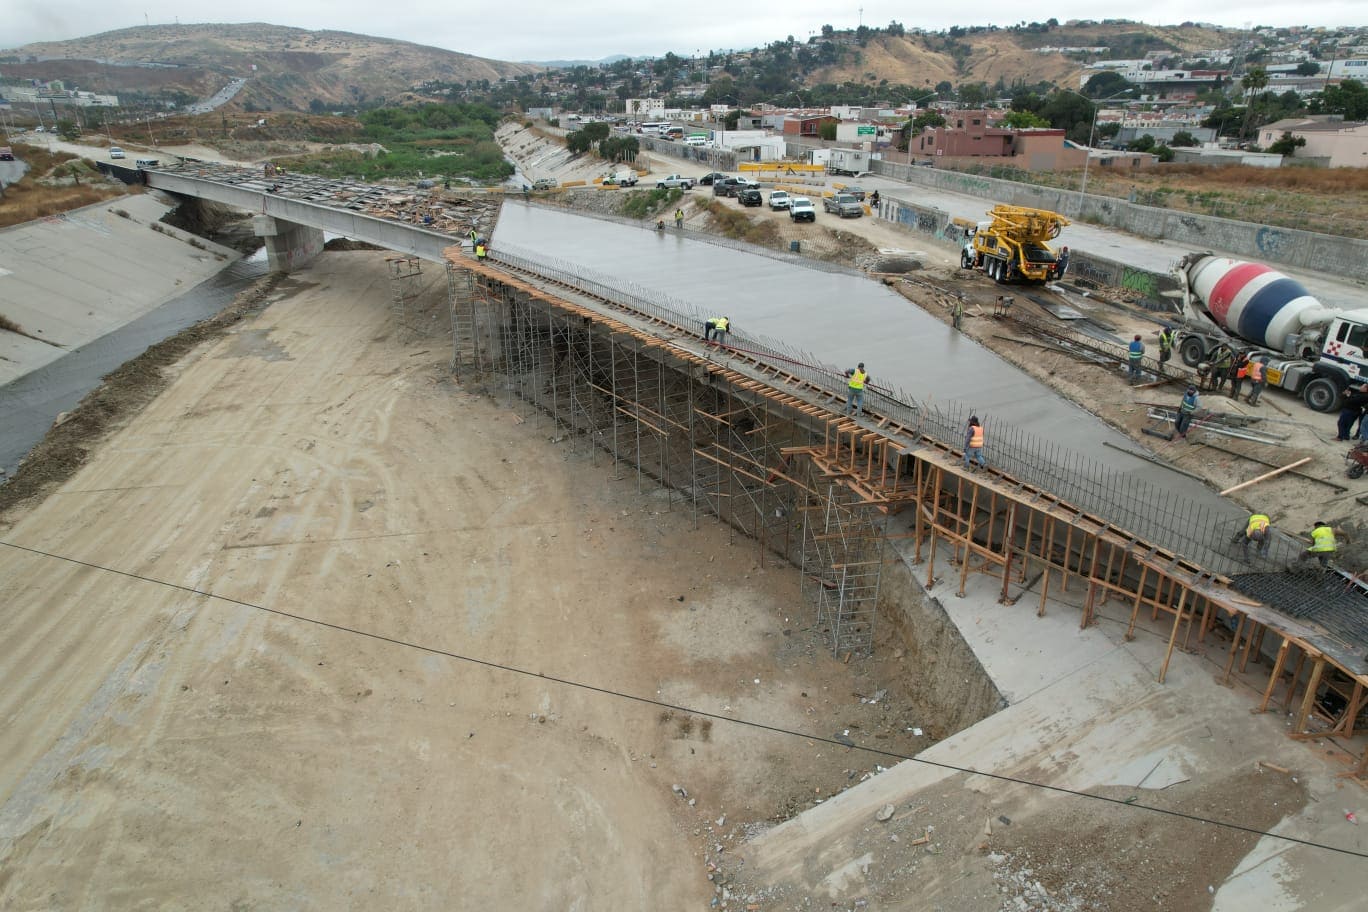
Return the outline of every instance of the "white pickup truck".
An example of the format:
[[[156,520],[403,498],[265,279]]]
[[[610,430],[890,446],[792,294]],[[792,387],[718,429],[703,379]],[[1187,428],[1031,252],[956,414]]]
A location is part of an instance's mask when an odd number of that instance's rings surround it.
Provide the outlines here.
[[[673,174],[657,182],[657,188],[677,188],[685,190],[691,189],[694,184],[694,180],[677,174]]]

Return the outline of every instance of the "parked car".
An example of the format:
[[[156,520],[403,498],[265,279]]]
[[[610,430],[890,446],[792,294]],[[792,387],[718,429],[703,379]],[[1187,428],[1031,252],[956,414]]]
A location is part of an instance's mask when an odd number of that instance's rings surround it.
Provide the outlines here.
[[[740,175],[736,179],[740,186],[758,189],[760,186],[760,182],[745,175]]]
[[[111,146],[108,151],[110,159],[121,159],[125,158],[125,153],[122,148],[115,146]]]
[[[657,188],[678,188],[683,190],[687,190],[691,189],[694,183],[693,178],[688,178],[678,174],[673,174],[657,182]]]
[[[755,188],[746,187],[739,190],[737,194],[738,200],[742,206],[761,206],[763,202],[761,191]]]
[[[816,210],[811,200],[805,197],[793,197],[790,201],[789,210],[791,219],[796,222],[804,221],[815,222],[816,216]]]
[[[540,191],[546,191],[555,189],[559,186],[558,181],[554,179],[545,178],[534,181],[533,190]]]
[[[861,203],[848,193],[843,192],[823,199],[823,203],[825,211],[836,214],[842,218],[851,217],[857,218],[863,216],[863,207]]]
[[[699,185],[704,186],[710,186],[714,184],[715,180],[724,179],[728,176],[721,172],[714,171],[704,175],[698,181]]]
[[[731,197],[736,195],[741,185],[740,179],[732,177],[723,177],[715,180],[713,184],[713,192],[715,196]]]
[[[866,191],[862,188],[858,186],[846,186],[841,192],[852,196],[858,201],[863,203],[866,199]]]
[[[8,146],[0,147],[0,161],[14,161],[15,157],[11,147]]]
[[[781,190],[771,191],[768,203],[770,208],[776,211],[789,209],[791,200],[787,192]]]

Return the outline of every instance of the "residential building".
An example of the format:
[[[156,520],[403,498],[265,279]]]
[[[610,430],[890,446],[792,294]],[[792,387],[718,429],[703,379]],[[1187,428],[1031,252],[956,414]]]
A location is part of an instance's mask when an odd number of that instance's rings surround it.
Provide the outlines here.
[[[939,165],[969,162],[1009,165],[1029,170],[1069,170],[1082,167],[1087,159],[1087,150],[1066,141],[1064,130],[1042,129],[1016,130],[994,126],[993,118],[1003,116],[1005,112],[977,110],[948,112],[945,126],[929,128],[913,140],[911,153],[920,158],[933,157]]]
[[[1265,147],[1281,139],[1285,133],[1306,140],[1305,145],[1296,149],[1294,158],[1322,160],[1327,167],[1368,167],[1368,123],[1344,121],[1332,115],[1285,119],[1261,127],[1258,136],[1258,145]]]

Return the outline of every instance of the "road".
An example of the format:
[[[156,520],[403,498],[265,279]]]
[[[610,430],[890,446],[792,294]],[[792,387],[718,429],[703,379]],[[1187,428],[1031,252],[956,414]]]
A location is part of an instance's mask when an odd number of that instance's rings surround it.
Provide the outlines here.
[[[245,85],[247,80],[239,77],[234,79],[227,85],[208,99],[188,106],[185,113],[192,114],[200,114],[210,112],[225,104],[238,94]]]
[[[28,171],[28,165],[24,161],[17,159],[14,161],[0,161],[0,185],[8,185],[16,182]]]

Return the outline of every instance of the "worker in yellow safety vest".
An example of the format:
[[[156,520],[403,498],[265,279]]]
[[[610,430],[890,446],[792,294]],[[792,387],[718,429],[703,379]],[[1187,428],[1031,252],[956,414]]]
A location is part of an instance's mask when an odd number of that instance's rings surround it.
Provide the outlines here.
[[[1256,542],[1258,546],[1257,552],[1259,557],[1264,558],[1268,556],[1271,538],[1271,521],[1269,516],[1259,513],[1254,513],[1249,517],[1245,529],[1232,538],[1232,543],[1238,542],[1242,543],[1244,559],[1249,560],[1249,545],[1251,541]]]
[[[1311,532],[1312,545],[1302,554],[1302,559],[1315,558],[1323,568],[1328,566],[1330,558],[1334,556],[1337,551],[1337,543],[1334,529],[1327,522],[1317,521]]]
[[[478,239],[475,244],[475,255],[478,260],[485,260],[487,257],[487,247],[485,241],[482,239]]]
[[[865,365],[862,361],[855,369],[848,369],[845,373],[848,389],[848,400],[845,413],[849,415],[857,412],[862,415],[864,392],[870,376],[865,370]]]
[[[730,326],[730,320],[726,317],[717,317],[705,321],[705,342],[714,341],[720,345],[725,344],[725,336],[729,330]]]

